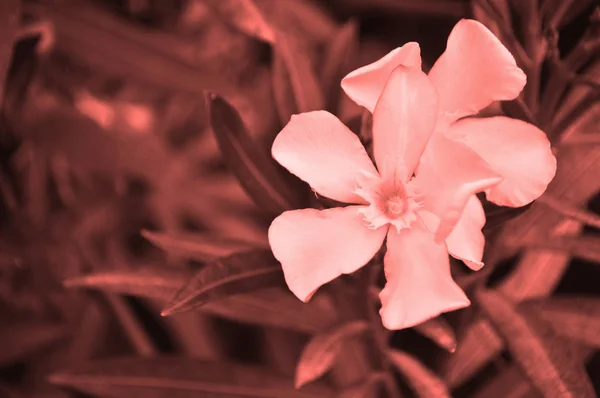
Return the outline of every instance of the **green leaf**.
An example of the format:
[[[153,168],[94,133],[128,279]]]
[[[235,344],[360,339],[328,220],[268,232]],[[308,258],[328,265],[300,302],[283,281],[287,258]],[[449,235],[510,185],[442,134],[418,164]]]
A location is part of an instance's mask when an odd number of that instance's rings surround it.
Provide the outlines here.
[[[414,327],[416,331],[432,340],[441,347],[450,352],[455,352],[457,345],[456,337],[454,331],[445,319],[441,317],[433,318]]]
[[[225,298],[219,301],[212,302],[198,309],[199,310],[242,322],[253,324],[280,327],[305,332],[312,333],[326,329],[337,321],[337,316],[326,296],[320,295],[313,297],[309,303],[303,303],[294,296],[285,288],[268,288],[246,294],[240,294]]]
[[[49,377],[51,383],[87,394],[113,398],[129,398],[133,397],[162,398],[177,396],[178,398],[239,397],[300,398],[329,397],[333,395],[329,389],[319,386],[311,386],[302,391],[293,390],[292,381],[269,370],[257,367],[236,364],[175,357],[143,358],[118,358],[85,363],[74,368],[58,372]]]
[[[475,394],[474,398],[544,398],[536,389],[534,389],[529,381],[523,374],[519,368],[515,366],[508,366],[492,379],[479,389]]]
[[[100,272],[72,278],[65,280],[63,284],[67,287],[74,288],[92,288],[112,292],[166,301],[171,298],[186,281],[189,274],[189,272],[154,268],[142,268],[144,269],[135,270]]]
[[[313,333],[327,328],[337,320],[331,305],[325,296],[317,295],[308,303],[304,304],[283,288],[268,288],[246,294],[238,294],[207,304],[197,309],[205,313],[244,323],[284,328],[302,332]],[[66,286],[74,288],[78,287],[154,299],[164,303],[168,302],[192,275],[186,271],[167,270],[151,268],[146,269],[114,272],[103,272],[71,278],[64,282]]]
[[[499,293],[492,291],[479,291],[476,295],[479,304],[483,311],[503,338],[515,360],[539,391],[549,397],[595,397],[594,389],[588,377],[582,360],[572,353],[567,345],[556,336],[549,327],[531,314],[526,317],[519,313],[513,305]]]
[[[42,2],[26,3],[24,10],[41,19],[49,19],[55,28],[57,48],[76,60],[110,75],[128,77],[160,87],[189,93],[202,94],[206,89],[228,94],[237,91],[232,83],[223,78],[223,73],[214,66],[225,61],[215,57],[214,48],[203,43],[197,38],[185,40],[178,35],[152,30],[140,28],[116,17],[102,7],[89,2],[81,2],[66,4],[46,4]],[[230,51],[236,58],[230,60],[243,61],[238,52]],[[204,53],[204,48],[211,48],[211,51]]]
[[[0,351],[0,366],[9,364],[13,361],[26,357],[66,336],[67,334],[65,327],[62,325],[38,321],[12,323],[4,319],[0,328],[0,341],[5,342]]]
[[[476,320],[469,326],[464,335],[458,343],[456,352],[452,354],[444,364],[443,376],[449,386],[453,388],[462,384],[483,367],[493,358],[497,355],[501,353],[504,347],[504,343],[486,318],[476,318]]]
[[[557,174],[545,193],[566,204],[576,207],[582,207],[599,191],[600,181],[597,177],[597,171],[600,166],[600,148],[593,146],[582,148],[567,147],[557,152],[557,161],[562,166],[558,168]],[[501,284],[500,290],[509,297],[518,301],[530,298],[547,296],[553,291],[570,263],[570,257],[562,253],[536,249],[526,251],[519,259],[516,267]],[[503,342],[486,319],[480,319],[471,325],[459,343],[457,351],[445,364],[445,376],[447,381],[453,387],[463,383],[495,357],[499,355],[504,347]],[[578,222],[566,222],[563,215],[549,211],[545,204],[534,202],[531,208],[520,216],[506,223],[495,240],[495,245],[499,245],[501,254],[495,263],[517,254],[522,247],[520,243],[539,236],[547,236],[549,231],[561,231],[557,234],[577,234],[582,229]]]
[[[575,257],[592,262],[600,262],[600,237],[582,235],[584,236],[562,236],[544,237],[539,239],[523,242],[523,244],[529,248],[538,249],[547,249],[547,250],[567,253],[573,257]]]
[[[324,59],[322,65],[320,77],[321,85],[326,96],[326,109],[334,113],[337,113],[341,92],[341,81],[345,75],[351,72],[352,64],[357,57],[358,47],[358,23],[354,20],[350,20],[341,27],[327,44],[325,50]]]
[[[175,296],[163,310],[162,315],[167,316],[178,312],[187,311],[200,307],[210,302],[234,295],[246,293],[268,287],[276,286],[284,284],[283,272],[279,263],[273,256],[270,250],[263,250],[257,249],[255,250],[238,253],[216,260],[206,265],[179,290]]]
[[[425,397],[438,398],[451,397],[447,387],[443,381],[416,359],[404,352],[396,350],[389,350],[388,355],[392,363],[403,376],[404,374],[406,380],[414,391],[419,397]]]
[[[19,25],[20,7],[20,0],[3,0],[0,4],[0,110],[2,107],[5,88],[5,81],[12,59],[14,40]]]
[[[62,157],[80,175],[86,175],[90,173],[103,173],[114,174],[120,169],[122,156],[118,140],[104,133],[100,127],[93,121],[70,109],[65,109],[42,113],[30,119],[22,120],[16,125],[15,129],[20,136],[32,143],[34,149],[38,155],[42,155],[42,159],[50,159],[56,156]]]
[[[486,232],[502,226],[507,222],[519,216],[528,210],[531,206],[531,204],[521,207],[515,208],[499,206],[487,200],[483,194],[479,194],[478,197],[483,206],[486,217],[486,223],[483,229]]]
[[[275,100],[275,106],[281,122],[284,125],[288,123],[292,115],[299,113],[298,107],[291,84],[289,74],[285,62],[278,51],[274,51],[272,63],[272,81],[273,93]]]
[[[301,202],[285,180],[272,157],[263,152],[252,139],[239,114],[233,107],[222,98],[216,95],[207,95],[207,103],[210,122],[225,162],[236,176],[244,189],[257,205],[270,214],[278,215],[287,210],[302,207]]]
[[[596,348],[600,348],[600,299],[593,297],[578,296],[572,297],[565,297],[535,300],[526,301],[520,304],[520,309],[527,314],[535,314],[541,319],[547,322],[556,334],[581,343],[590,347]]]
[[[315,71],[306,50],[304,46],[289,35],[282,32],[277,32],[277,44],[275,48],[276,56],[280,57],[285,65],[290,82],[290,86],[295,98],[297,113],[300,113],[323,109],[325,105],[324,95]]]
[[[166,253],[200,261],[209,261],[232,254],[239,251],[251,249],[253,244],[234,239],[217,236],[213,234],[193,233],[165,234],[143,230],[141,234],[154,245],[165,251]]]
[[[351,387],[346,388],[339,392],[336,398],[369,398],[373,397],[380,396],[381,392],[381,385],[385,382],[386,374],[383,372],[373,372],[363,381],[358,384]]]
[[[308,342],[303,351],[296,370],[295,387],[299,388],[308,383],[315,380],[331,369],[334,364],[337,357],[344,348],[344,344],[348,339],[353,338],[369,329],[367,321],[357,320],[342,325],[327,332],[315,336]]]
[[[275,44],[275,34],[272,28],[252,0],[205,0],[209,6],[213,8],[224,20],[224,21],[240,31],[250,36],[271,44]]]

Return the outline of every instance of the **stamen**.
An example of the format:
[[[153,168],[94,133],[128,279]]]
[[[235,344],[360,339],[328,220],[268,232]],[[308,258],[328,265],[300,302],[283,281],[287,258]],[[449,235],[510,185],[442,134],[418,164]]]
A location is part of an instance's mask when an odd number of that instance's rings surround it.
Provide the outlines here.
[[[410,228],[411,224],[418,219],[417,218],[415,211],[422,207],[422,194],[416,192],[417,190],[412,181],[405,185],[397,179],[387,179],[385,180],[378,176],[363,172],[359,177],[357,185],[354,192],[366,200],[369,204],[369,206],[360,210],[368,228],[376,229],[388,224],[394,225],[398,231],[405,228]]]

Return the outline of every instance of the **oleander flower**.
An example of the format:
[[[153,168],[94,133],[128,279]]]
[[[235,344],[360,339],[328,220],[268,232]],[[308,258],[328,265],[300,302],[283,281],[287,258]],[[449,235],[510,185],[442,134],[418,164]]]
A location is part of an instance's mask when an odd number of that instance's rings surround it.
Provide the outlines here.
[[[373,134],[375,167],[355,134],[333,115],[324,111],[309,112],[294,116],[275,139],[271,153],[278,162],[311,186],[318,194],[350,205],[323,210],[309,209],[287,211],[275,219],[269,229],[269,241],[274,255],[281,262],[288,287],[300,300],[307,301],[318,288],[342,274],[352,273],[366,264],[379,251],[385,239],[387,251],[383,260],[387,283],[380,295],[382,303],[381,313],[383,324],[390,329],[407,328],[445,312],[469,306],[469,299],[451,277],[448,250],[444,237],[435,236],[439,223],[449,213],[461,213],[465,205],[476,207],[472,196],[502,182],[502,177],[466,145],[449,139],[439,141],[445,146],[436,159],[436,174],[426,169],[415,171],[437,123],[439,111],[438,93],[429,78],[419,68],[400,65],[391,70],[373,109]],[[463,222],[467,230],[472,230],[471,225]]]
[[[519,95],[526,83],[526,76],[516,64],[515,59],[497,38],[483,25],[477,21],[464,19],[456,24],[449,36],[446,50],[436,62],[428,74],[429,80],[438,93],[439,103],[438,122],[433,136],[422,157],[418,172],[427,174],[428,178],[442,180],[445,167],[441,159],[454,156],[447,152],[453,148],[447,141],[464,144],[471,148],[504,179],[500,184],[488,187],[485,192],[488,200],[502,206],[520,207],[532,202],[544,192],[556,171],[556,160],[551,151],[550,144],[545,134],[532,124],[502,116],[486,118],[469,118],[493,102],[514,99]],[[421,68],[420,48],[418,43],[411,42],[394,50],[376,62],[353,71],[342,80],[342,87],[349,97],[372,113],[392,71],[400,65]],[[482,268],[484,238],[480,231],[485,222],[485,216],[478,200],[471,197],[463,213],[460,209],[445,214],[437,233],[439,238],[448,236],[447,242],[450,253],[474,269]]]

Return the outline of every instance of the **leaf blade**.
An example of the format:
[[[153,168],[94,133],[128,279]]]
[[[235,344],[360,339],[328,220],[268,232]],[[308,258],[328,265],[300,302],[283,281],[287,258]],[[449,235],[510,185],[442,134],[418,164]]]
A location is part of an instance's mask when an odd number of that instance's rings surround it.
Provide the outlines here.
[[[446,320],[441,317],[437,317],[415,326],[415,330],[426,337],[430,339],[441,347],[452,353],[456,351],[457,343],[456,336],[453,330]]]
[[[161,315],[166,316],[200,307],[210,302],[230,296],[249,292],[263,288],[282,285],[284,281],[280,265],[269,250],[258,249],[234,254],[224,258],[218,259],[208,264],[193,276],[175,295],[162,311]]]
[[[147,268],[140,270],[132,270],[108,272],[99,272],[71,278],[67,279],[63,283],[66,287],[73,288],[89,288],[118,293],[166,301],[185,283],[186,279],[189,274],[183,271],[179,272],[168,270],[153,268]]]
[[[46,347],[64,337],[68,335],[64,325],[47,323],[38,321],[34,322],[26,322],[10,323],[3,320],[3,324],[0,328],[0,341],[9,342],[9,344],[3,344],[2,350],[0,350],[0,365],[6,365],[13,361],[34,353],[38,350]]]
[[[14,40],[19,24],[20,0],[9,0],[1,2],[0,6],[0,89],[0,108],[2,107],[5,88],[5,82],[12,58],[14,42]]]
[[[275,50],[279,55],[285,65],[287,70],[291,88],[295,98],[298,112],[301,113],[322,109],[325,104],[324,95],[319,83],[317,76],[311,64],[310,59],[306,52],[300,44],[294,41],[292,37],[282,32],[278,32],[277,39],[277,45]]]
[[[590,347],[596,348],[600,348],[600,299],[592,297],[578,296],[570,297],[551,298],[546,300],[533,300],[524,302],[520,304],[520,308],[527,313],[537,314],[539,318],[547,322],[556,334],[581,343]]]
[[[499,293],[491,291],[479,291],[476,296],[482,309],[505,340],[516,361],[539,391],[549,397],[591,397],[595,396],[594,390],[581,362],[570,353],[565,347],[555,343],[550,345],[545,341],[550,335],[547,330],[547,326],[541,323],[531,316],[526,319],[516,310],[514,306]]]
[[[277,216],[287,210],[302,207],[302,203],[285,181],[283,175],[277,168],[275,161],[257,148],[239,114],[228,102],[218,95],[208,94],[206,98],[208,110],[209,121],[224,159],[231,171],[235,174],[243,188],[258,206],[267,212]]]
[[[253,243],[206,234],[195,233],[193,234],[186,234],[182,233],[176,234],[168,234],[143,230],[140,234],[153,244],[169,254],[179,255],[200,261],[210,261],[220,257],[228,256],[238,251],[251,249],[254,245]]]
[[[228,23],[240,31],[250,36],[271,44],[275,44],[275,33],[260,11],[252,0],[207,0],[208,5],[215,9],[224,19]]]
[[[300,388],[306,384],[315,380],[320,377],[330,369],[334,365],[336,357],[340,352],[344,340],[355,336],[369,329],[368,322],[361,320],[356,320],[342,325],[327,332],[316,335],[306,345],[302,353],[296,369],[295,384],[296,388]]]
[[[336,33],[327,45],[320,76],[321,85],[324,93],[329,93],[326,97],[326,108],[336,115],[341,93],[341,81],[345,75],[351,71],[352,66],[351,64],[356,57],[358,49],[358,30],[359,26],[357,20],[348,20]]]
[[[312,386],[304,391],[296,391],[292,388],[291,381],[272,372],[258,367],[227,363],[175,357],[159,357],[155,358],[117,358],[85,363],[74,369],[69,369],[50,375],[50,383],[90,394],[118,398],[141,396],[151,398],[162,398],[170,396],[176,392],[178,397],[211,397],[218,396],[241,397],[270,397],[274,398],[283,396],[294,398],[329,397],[331,393],[329,389],[319,386]]]
[[[412,388],[420,397],[443,398],[450,398],[451,396],[444,382],[416,359],[410,355],[401,351],[395,350],[389,350],[388,355],[392,363],[400,373],[404,375],[407,381]]]

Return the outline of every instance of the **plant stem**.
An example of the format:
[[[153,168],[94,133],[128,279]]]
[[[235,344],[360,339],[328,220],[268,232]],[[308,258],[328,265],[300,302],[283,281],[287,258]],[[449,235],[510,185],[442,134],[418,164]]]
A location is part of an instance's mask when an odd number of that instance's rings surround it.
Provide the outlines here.
[[[549,83],[547,87],[544,91],[544,97],[541,104],[539,118],[543,127],[548,127],[552,125],[552,120],[556,113],[556,109],[568,86],[571,82],[571,76],[576,76],[577,71],[587,63],[591,58],[595,56],[600,49],[600,39],[594,38],[592,34],[587,34],[581,39],[577,45],[569,54],[563,62],[556,62],[552,65],[550,73]],[[570,73],[564,73],[565,70]]]
[[[329,285],[331,297],[343,323],[353,319],[367,319],[371,325],[373,333],[369,339],[355,340],[351,341],[334,368],[333,373],[337,386],[343,389],[364,382],[373,382],[368,377],[377,372],[377,368],[382,368],[388,375],[390,370],[385,353],[387,339],[379,319],[373,309],[368,294],[368,289],[371,285],[373,268],[376,264],[371,263],[352,277],[344,279],[338,278]],[[390,397],[395,398],[400,397],[398,387],[386,377],[384,383]]]
[[[539,105],[541,70],[542,64],[545,58],[545,46],[541,34],[541,30],[538,6],[538,0],[527,0],[522,3],[523,7],[522,27],[525,34],[525,48],[528,55],[532,62],[527,69],[528,78],[525,95],[528,107],[535,115]]]

